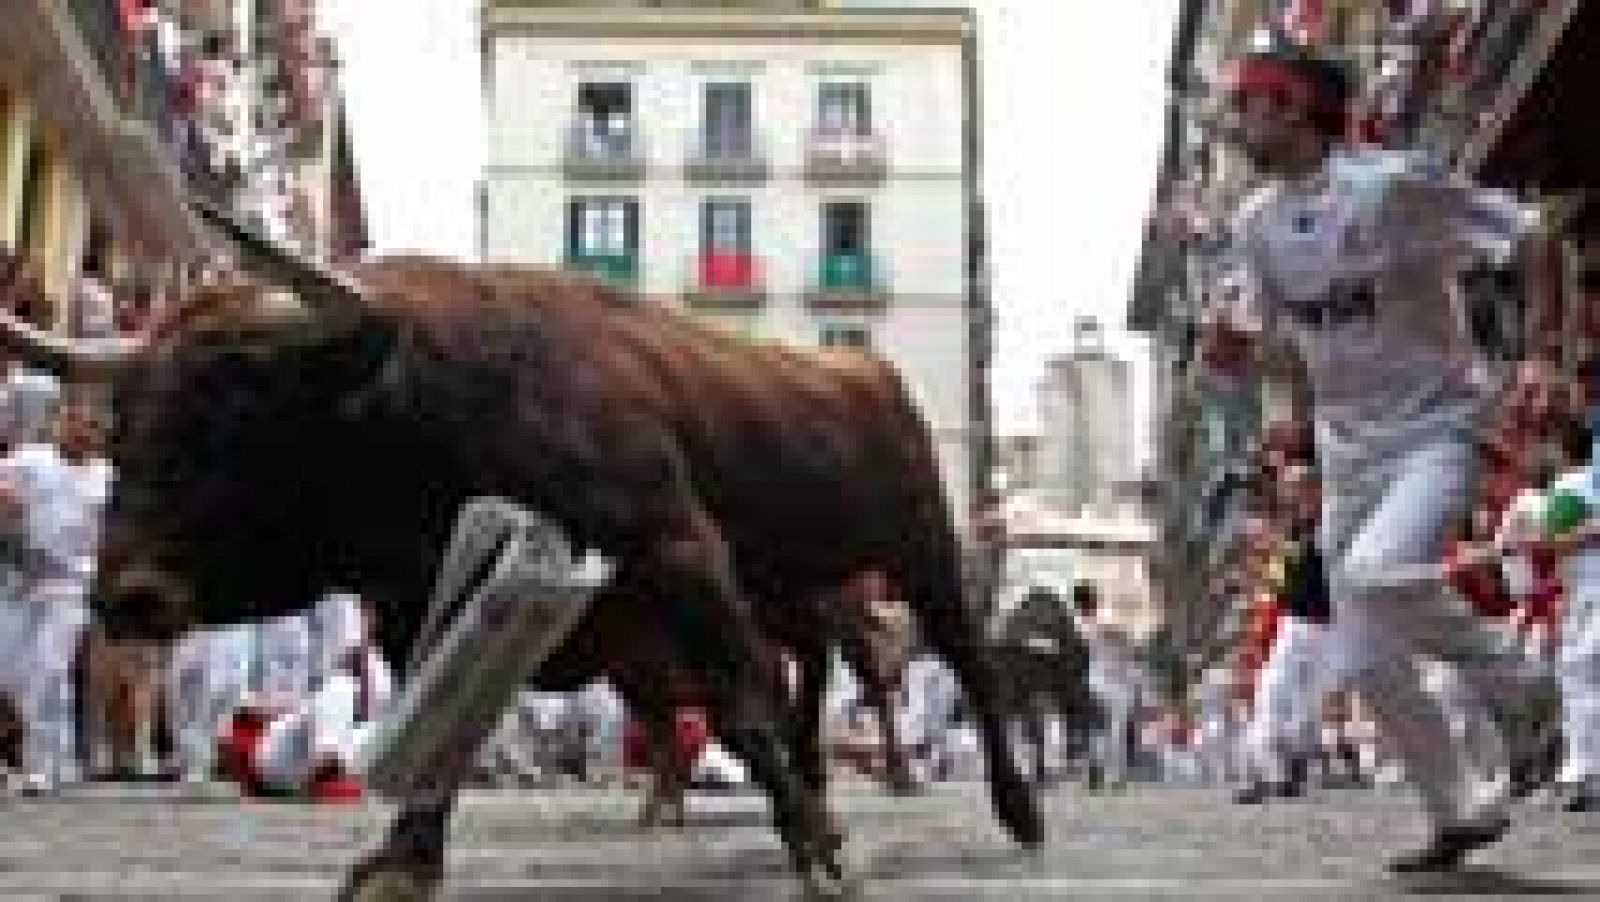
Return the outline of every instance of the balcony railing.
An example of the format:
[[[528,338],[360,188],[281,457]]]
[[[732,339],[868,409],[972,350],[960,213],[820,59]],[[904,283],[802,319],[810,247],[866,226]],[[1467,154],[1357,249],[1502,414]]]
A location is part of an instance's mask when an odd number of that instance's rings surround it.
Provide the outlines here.
[[[876,273],[873,257],[866,253],[835,253],[823,255],[819,263],[817,283],[807,294],[807,304],[817,311],[838,312],[881,312],[888,304],[888,295]]]
[[[566,264],[568,270],[591,274],[615,285],[629,287],[636,285],[639,277],[639,263],[637,253],[617,253],[603,254],[585,253],[573,251],[568,254]]]
[[[570,178],[605,179],[637,179],[643,177],[644,163],[639,140],[632,124],[617,127],[603,128],[596,120],[583,120],[573,125],[568,131],[565,159],[565,171]]]
[[[827,129],[815,129],[808,136],[806,159],[807,179],[814,182],[880,182],[887,174],[887,160],[883,138],[875,133],[860,133]]]
[[[770,178],[770,167],[760,145],[751,135],[743,134],[706,136],[701,134],[686,168],[686,178],[697,182],[722,181],[760,182]]]
[[[748,253],[726,252],[705,252],[694,258],[694,282],[685,292],[685,304],[692,309],[719,311],[749,311],[758,309],[766,303],[767,298],[759,259]]]

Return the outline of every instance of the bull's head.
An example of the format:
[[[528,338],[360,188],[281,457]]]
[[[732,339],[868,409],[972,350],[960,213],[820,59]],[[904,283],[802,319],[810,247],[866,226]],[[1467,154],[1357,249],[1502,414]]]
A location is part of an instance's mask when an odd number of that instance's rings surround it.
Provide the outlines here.
[[[275,295],[264,284],[235,280],[198,289],[188,308],[232,308],[206,321],[161,329],[139,339],[87,345],[50,335],[0,311],[0,341],[20,358],[70,379],[93,375],[113,385],[115,414],[110,447],[118,475],[107,515],[102,561],[93,598],[97,616],[110,635],[166,642],[193,624],[266,616],[305,605],[341,577],[342,553],[328,523],[329,508],[347,487],[334,484],[328,461],[359,411],[351,404],[372,382],[395,347],[393,322],[371,311],[355,289],[243,235],[241,264],[292,291],[304,305],[295,316],[268,313],[257,302]],[[19,284],[12,278],[0,284],[0,292]]]

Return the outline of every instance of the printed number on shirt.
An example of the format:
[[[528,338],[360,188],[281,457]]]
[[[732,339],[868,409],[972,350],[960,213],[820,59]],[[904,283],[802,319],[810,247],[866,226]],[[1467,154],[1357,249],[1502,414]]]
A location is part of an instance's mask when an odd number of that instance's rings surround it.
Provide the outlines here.
[[[1285,299],[1285,309],[1290,318],[1303,326],[1315,329],[1358,322],[1369,322],[1375,319],[1377,290],[1371,279],[1335,279],[1321,296],[1310,300]]]

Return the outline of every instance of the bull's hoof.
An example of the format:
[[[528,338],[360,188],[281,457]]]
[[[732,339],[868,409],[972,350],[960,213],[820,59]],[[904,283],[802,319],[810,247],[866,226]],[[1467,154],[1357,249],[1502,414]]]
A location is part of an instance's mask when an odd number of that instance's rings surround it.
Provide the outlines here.
[[[363,861],[350,873],[336,897],[336,902],[431,902],[438,897],[443,880],[442,868],[411,861],[402,861],[380,855]]]
[[[682,832],[686,827],[687,821],[685,809],[682,805],[666,807],[660,806],[646,806],[641,812],[635,824],[637,831],[646,835],[652,835],[668,832]]]
[[[816,864],[809,868],[801,875],[804,891],[804,897],[810,902],[843,902],[860,897],[860,882],[854,879],[839,865],[835,856],[830,856],[830,862]]]
[[[1045,831],[1042,814],[1038,803],[1030,788],[1019,782],[1004,785],[997,792],[995,801],[998,817],[1015,842],[1028,849],[1041,847],[1045,841]]]
[[[887,789],[892,796],[904,798],[919,796],[925,794],[927,786],[907,773],[890,777],[887,783]]]

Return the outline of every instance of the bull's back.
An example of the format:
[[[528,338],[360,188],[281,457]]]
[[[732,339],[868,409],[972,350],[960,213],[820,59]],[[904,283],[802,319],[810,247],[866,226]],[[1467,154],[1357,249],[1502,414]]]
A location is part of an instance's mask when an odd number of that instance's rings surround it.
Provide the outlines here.
[[[361,273],[380,307],[415,324],[439,353],[459,365],[482,367],[490,377],[506,366],[517,367],[523,397],[507,397],[503,404],[549,403],[560,417],[613,420],[611,432],[656,428],[669,435],[695,491],[737,544],[742,555],[775,567],[795,563],[784,559],[825,549],[834,557],[870,557],[893,536],[893,521],[909,496],[939,492],[929,436],[893,367],[864,354],[805,351],[735,338],[659,305],[565,274],[512,269],[484,270],[429,260],[391,260]],[[806,561],[813,566],[839,568],[853,561]]]

